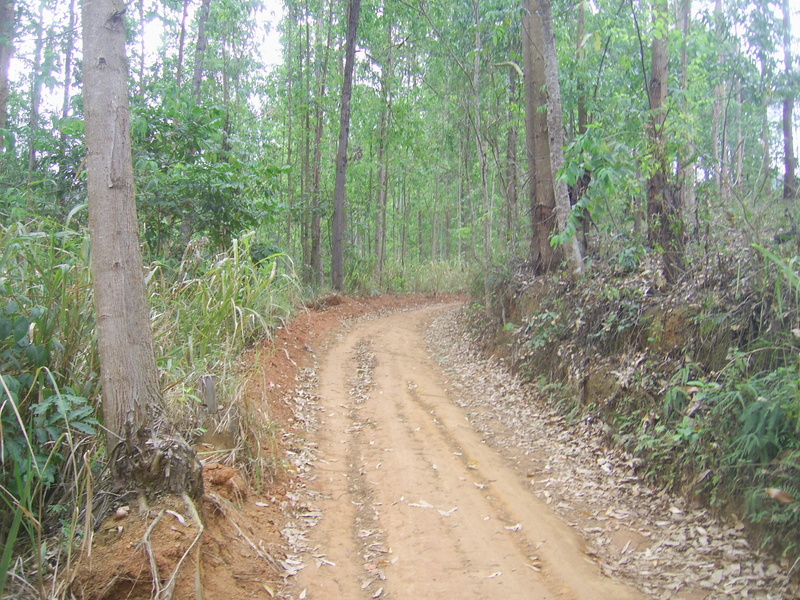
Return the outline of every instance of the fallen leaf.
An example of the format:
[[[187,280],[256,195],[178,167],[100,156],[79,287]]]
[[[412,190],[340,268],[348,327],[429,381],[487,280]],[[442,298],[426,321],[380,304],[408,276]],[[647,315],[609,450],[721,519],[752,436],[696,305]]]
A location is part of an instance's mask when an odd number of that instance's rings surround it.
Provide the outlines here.
[[[299,600],[305,600],[305,599],[307,595],[307,590],[305,589],[300,593],[299,598]]]
[[[771,497],[781,503],[788,504],[794,502],[795,498],[786,492],[780,489],[776,488],[765,488],[764,491]]]
[[[468,461],[467,466],[470,469],[477,470],[478,468],[478,461],[476,460],[472,460]]]
[[[496,572],[488,576],[486,577],[488,578],[494,578],[498,577],[502,575],[502,572]]]
[[[382,595],[383,591],[383,589],[382,587],[378,589],[372,597],[374,598],[378,598]]]

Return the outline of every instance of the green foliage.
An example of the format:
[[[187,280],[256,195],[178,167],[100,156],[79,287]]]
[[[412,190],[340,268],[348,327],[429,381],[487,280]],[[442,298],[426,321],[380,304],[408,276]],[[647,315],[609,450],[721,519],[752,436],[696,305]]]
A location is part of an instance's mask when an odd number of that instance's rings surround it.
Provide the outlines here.
[[[229,113],[224,106],[199,106],[190,96],[169,96],[157,111],[149,105],[133,116],[132,131],[137,150],[135,158],[139,208],[145,228],[145,239],[154,255],[159,256],[171,250],[180,256],[193,233],[208,236],[214,250],[221,250],[229,244],[231,239],[258,225],[264,225],[274,218],[278,207],[275,194],[278,177],[286,170],[272,165],[265,159],[251,158],[249,148],[230,139]]]
[[[0,595],[19,533],[24,530],[32,547],[41,547],[48,504],[56,491],[67,497],[76,492],[63,490],[81,467],[73,458],[80,446],[97,435],[99,426],[86,395],[95,389],[96,365],[91,347],[91,319],[87,318],[91,302],[84,236],[70,231],[31,231],[19,225],[0,230],[4,249],[0,265],[0,439],[0,501],[8,509],[0,512],[0,542],[5,548],[0,564]]]

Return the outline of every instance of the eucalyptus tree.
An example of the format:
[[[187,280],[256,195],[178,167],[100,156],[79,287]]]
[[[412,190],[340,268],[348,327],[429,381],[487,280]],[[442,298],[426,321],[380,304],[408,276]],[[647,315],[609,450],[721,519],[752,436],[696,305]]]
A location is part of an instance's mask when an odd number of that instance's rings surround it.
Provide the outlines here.
[[[334,198],[332,236],[332,286],[339,291],[344,291],[344,261],[343,248],[344,220],[347,166],[347,154],[351,114],[351,104],[353,75],[358,26],[361,8],[361,0],[350,0],[348,7],[347,30],[344,72],[340,103],[341,107],[340,129],[338,147],[336,159],[336,178],[334,190]]]
[[[93,245],[91,258],[103,397],[104,424],[107,430],[111,471],[119,487],[150,493],[166,491],[198,498],[202,493],[202,470],[194,450],[175,433],[165,436],[170,427],[160,416],[162,401],[145,290],[138,232],[131,144],[124,17],[125,5],[119,0],[96,0],[82,3],[84,98],[85,107],[90,231]]]

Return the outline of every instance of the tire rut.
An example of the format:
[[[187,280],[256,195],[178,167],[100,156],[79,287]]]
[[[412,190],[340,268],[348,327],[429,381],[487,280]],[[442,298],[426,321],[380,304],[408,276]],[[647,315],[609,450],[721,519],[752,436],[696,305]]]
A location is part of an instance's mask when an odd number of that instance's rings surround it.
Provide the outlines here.
[[[312,436],[318,445],[317,466],[307,485],[319,497],[314,506],[323,516],[310,533],[305,563],[317,563],[300,571],[292,599],[360,598],[431,599],[456,595],[463,599],[549,598],[641,598],[637,592],[601,575],[596,564],[587,556],[577,535],[532,494],[529,484],[470,427],[464,412],[449,399],[441,369],[427,353],[421,333],[424,324],[440,307],[398,313],[355,324],[327,352],[319,371],[319,429]]]

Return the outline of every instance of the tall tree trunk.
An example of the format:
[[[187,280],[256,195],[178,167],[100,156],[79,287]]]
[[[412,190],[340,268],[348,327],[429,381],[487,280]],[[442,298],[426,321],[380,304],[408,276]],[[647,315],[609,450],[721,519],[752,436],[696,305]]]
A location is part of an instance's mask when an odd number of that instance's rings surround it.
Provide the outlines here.
[[[124,20],[125,4],[120,0],[97,0],[82,3],[83,37],[84,96],[88,174],[89,224],[92,241],[91,260],[103,397],[104,426],[107,430],[111,471],[120,486],[153,492],[187,493],[195,499],[202,494],[202,470],[193,449],[175,435],[163,440],[158,434],[166,425],[160,421],[162,402],[145,290],[138,234],[132,161]]]
[[[586,75],[585,56],[585,0],[580,0],[578,6],[576,37],[576,60],[578,69],[577,80],[578,95],[577,104],[577,111],[578,121],[577,134],[582,135],[586,133],[588,125],[588,113],[586,103],[585,79]],[[590,215],[586,209],[580,211],[578,218],[580,225],[577,233],[581,250],[584,254],[588,248],[588,238],[590,222]],[[587,171],[578,180],[572,191],[570,201],[573,205],[578,203],[583,197],[587,191],[591,181],[591,173]]]
[[[555,197],[550,160],[550,149],[547,120],[547,97],[545,91],[546,82],[543,33],[541,17],[539,13],[539,0],[527,0],[526,10],[522,13],[522,28],[523,44],[527,162],[529,171],[532,230],[531,251],[531,261],[535,270],[540,273],[549,272],[556,264],[558,259],[556,251],[550,243],[550,236],[555,230]]]
[[[0,130],[7,128],[7,109],[9,93],[9,78],[10,62],[13,51],[13,43],[15,31],[15,15],[14,0],[0,0]],[[5,150],[5,136],[0,134],[0,153]],[[0,156],[0,166],[2,163],[2,156]]]
[[[315,104],[315,132],[313,168],[311,222],[310,258],[312,282],[319,287],[323,286],[324,280],[322,252],[322,233],[321,168],[322,140],[324,121],[323,103],[326,91],[326,83],[332,35],[333,11],[333,4],[331,0],[329,7],[327,25],[327,38],[319,81],[319,91]]]
[[[182,86],[182,76],[184,61],[185,42],[186,32],[186,24],[188,16],[188,9],[190,0],[183,0],[183,4],[178,47],[178,55],[176,75],[176,79],[177,89],[180,90]]]
[[[652,74],[648,92],[650,107],[649,131],[651,155],[654,165],[647,183],[647,204],[650,242],[662,255],[662,268],[667,283],[675,283],[683,269],[683,225],[680,216],[680,195],[669,180],[669,162],[664,131],[667,109],[668,53],[668,29],[669,17],[667,0],[654,0],[654,15],[655,23],[652,56]]]
[[[726,192],[727,188],[726,160],[725,121],[722,116],[724,99],[726,94],[724,85],[721,81],[716,83],[714,90],[714,100],[712,118],[712,138],[713,142],[712,153],[714,161],[714,174],[717,197],[724,207],[728,201]],[[723,11],[722,0],[715,0],[715,7],[714,14],[716,34],[720,50],[716,53],[720,68],[724,63],[725,57],[722,51],[724,34],[723,27]]]
[[[144,83],[145,61],[145,17],[144,4],[145,0],[137,0],[139,23],[139,48],[140,49],[138,79],[139,93],[143,98],[145,94]]]
[[[784,173],[783,198],[787,200],[797,199],[796,159],[794,151],[793,130],[793,118],[794,100],[792,42],[791,16],[789,0],[783,0],[782,4],[783,16],[783,38],[785,69],[786,89],[783,100],[783,134],[784,156]]]
[[[42,79],[41,75],[42,61],[42,56],[44,49],[44,4],[41,3],[37,25],[37,35],[35,49],[34,63],[31,75],[31,91],[29,125],[28,164],[28,184],[32,184],[34,171],[36,170],[37,158],[37,149],[36,138],[39,127],[39,111],[41,99],[41,93]]]
[[[294,67],[294,28],[297,21],[293,4],[289,3],[287,7],[289,14],[287,28],[286,61],[286,77],[285,81],[287,98],[287,112],[285,125],[286,135],[283,145],[286,149],[285,164],[290,166],[286,174],[286,201],[287,205],[285,231],[286,239],[284,249],[287,254],[292,255],[292,233],[294,206],[294,192],[292,172],[293,151],[294,141],[293,135],[294,113],[294,80],[295,76]]]
[[[390,85],[393,69],[392,26],[387,14],[383,14],[387,24],[386,31],[387,57],[385,63],[382,67],[381,84],[381,94],[382,100],[377,157],[378,167],[377,213],[376,218],[375,240],[376,270],[380,285],[385,263],[386,235],[386,217],[389,171],[389,166],[387,142],[388,121],[390,115],[392,98]]]
[[[310,203],[312,185],[311,150],[312,133],[311,122],[311,52],[310,29],[308,5],[306,1],[304,12],[306,18],[305,29],[305,43],[300,61],[301,85],[303,91],[302,112],[302,134],[301,185],[301,201],[303,208],[301,223],[301,241],[304,281],[312,282],[310,241],[311,235],[311,218]]]
[[[361,3],[361,0],[350,0],[348,15],[348,29],[346,43],[344,77],[341,95],[341,112],[339,141],[336,162],[336,176],[334,192],[334,201],[332,235],[332,284],[335,290],[344,291],[344,267],[343,244],[347,159],[351,111],[352,82],[355,58],[355,50]]]
[[[507,204],[506,223],[506,239],[511,254],[515,256],[518,248],[519,183],[517,159],[517,122],[514,108],[517,103],[517,71],[515,66],[509,66],[509,92],[507,116],[509,123],[507,135],[506,160],[506,200]]]
[[[61,120],[64,121],[69,117],[69,103],[72,97],[72,56],[75,49],[75,0],[70,0],[67,22],[66,40],[64,51],[64,93],[61,103]],[[66,169],[67,135],[63,128],[59,134],[58,147],[58,155],[59,169],[63,175]]]
[[[696,203],[695,183],[696,177],[694,163],[688,165],[686,156],[679,158],[679,179],[681,183],[681,204],[686,215],[694,214],[695,220],[694,231],[697,235],[700,229],[699,214]],[[685,92],[688,86],[688,49],[691,21],[692,0],[681,0],[680,11],[682,34],[681,57],[681,89]],[[695,146],[694,141],[690,136],[685,154],[691,156],[695,154]],[[684,110],[688,112],[689,108],[686,99],[682,100]]]
[[[211,0],[202,0],[198,21],[198,29],[195,52],[194,68],[192,82],[192,94],[195,99],[195,102],[199,104],[203,74],[205,52],[207,47],[208,41],[206,31],[206,27],[209,17]]]
[[[551,177],[554,182],[556,215],[559,233],[566,233],[571,209],[567,184],[557,176],[564,166],[564,128],[557,58],[550,0],[541,0],[540,5],[544,41],[546,85],[548,100],[548,122],[551,162]],[[580,275],[584,271],[581,251],[577,234],[564,241],[565,252],[568,265],[574,275]]]
[[[491,244],[492,210],[488,185],[488,154],[482,131],[482,112],[480,91],[481,87],[480,78],[481,74],[480,70],[482,46],[481,26],[479,6],[479,0],[473,0],[473,14],[475,29],[474,43],[475,49],[473,60],[473,109],[474,113],[473,124],[476,147],[479,160],[483,205],[482,209],[483,217],[483,255],[482,259],[487,272],[492,259]],[[485,278],[485,307],[489,307],[489,297],[488,278]]]

